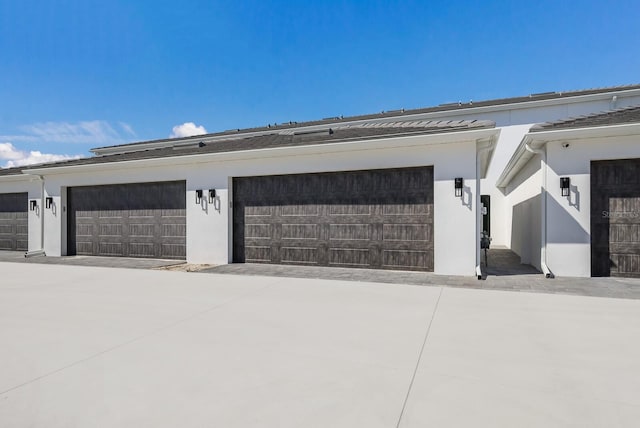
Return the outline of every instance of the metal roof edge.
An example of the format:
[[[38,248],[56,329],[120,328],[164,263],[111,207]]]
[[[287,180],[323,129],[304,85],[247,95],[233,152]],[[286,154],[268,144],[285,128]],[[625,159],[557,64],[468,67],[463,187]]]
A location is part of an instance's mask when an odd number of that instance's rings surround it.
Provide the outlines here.
[[[523,138],[500,176],[496,182],[496,187],[504,189],[508,186],[513,178],[533,155],[524,148],[526,144],[537,143],[540,148],[550,142],[557,141],[573,141],[579,139],[586,139],[601,138],[630,135],[640,135],[640,123],[632,123],[630,124],[606,125],[591,127],[570,128],[542,131],[528,132]]]
[[[485,127],[459,131],[446,132],[440,133],[392,135],[388,137],[307,145],[266,148],[228,152],[206,153],[151,158],[89,164],[52,166],[36,168],[25,168],[24,173],[46,175],[100,169],[120,169],[131,165],[142,164],[153,166],[161,166],[166,164],[177,165],[182,165],[194,162],[199,163],[230,160],[244,160],[265,157],[265,154],[275,154],[270,157],[287,156],[300,154],[329,153],[337,151],[361,150],[357,146],[381,146],[374,148],[379,149],[425,145],[449,144],[488,138],[497,138],[500,132],[499,128],[491,127]],[[392,140],[402,142],[419,138],[426,139],[420,144],[398,144],[382,146]]]

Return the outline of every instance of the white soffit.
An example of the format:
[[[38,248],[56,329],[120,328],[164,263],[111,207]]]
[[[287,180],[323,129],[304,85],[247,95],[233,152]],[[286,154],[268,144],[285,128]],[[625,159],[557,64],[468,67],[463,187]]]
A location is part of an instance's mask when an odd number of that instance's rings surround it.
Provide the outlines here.
[[[599,138],[621,137],[623,136],[640,135],[640,123],[628,124],[555,130],[536,132],[530,132],[525,135],[497,181],[496,186],[502,189],[506,188],[514,177],[527,163],[535,155],[524,148],[527,144],[532,148],[536,149],[541,148],[550,142],[561,141],[568,141],[577,142]]]

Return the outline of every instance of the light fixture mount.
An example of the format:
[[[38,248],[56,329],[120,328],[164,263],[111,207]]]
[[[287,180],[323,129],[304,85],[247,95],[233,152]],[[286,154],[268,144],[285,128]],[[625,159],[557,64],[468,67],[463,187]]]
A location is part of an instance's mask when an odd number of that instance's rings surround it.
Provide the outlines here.
[[[560,184],[561,194],[564,198],[565,197],[570,195],[570,178],[568,177],[561,177],[560,180]]]
[[[464,184],[464,181],[462,177],[458,177],[454,179],[454,183],[455,195],[457,197],[461,197],[462,195],[463,188]]]

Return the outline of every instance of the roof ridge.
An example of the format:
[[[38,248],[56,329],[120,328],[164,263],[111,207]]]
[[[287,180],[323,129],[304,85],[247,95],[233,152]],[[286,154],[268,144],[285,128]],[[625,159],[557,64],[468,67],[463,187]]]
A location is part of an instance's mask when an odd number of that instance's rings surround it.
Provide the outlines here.
[[[343,115],[301,122],[293,121],[269,124],[260,127],[240,128],[194,136],[177,138],[168,138],[134,142],[117,145],[94,148],[90,151],[110,148],[177,141],[184,141],[236,135],[255,132],[274,131],[312,126],[326,125],[371,119],[378,119],[426,113],[453,111],[469,108],[508,104],[514,104],[531,101],[538,101],[569,97],[635,89],[640,89],[640,83],[632,84],[563,91],[533,93],[528,95],[464,102],[443,103],[436,105],[411,109],[404,109],[392,110],[348,116]]]

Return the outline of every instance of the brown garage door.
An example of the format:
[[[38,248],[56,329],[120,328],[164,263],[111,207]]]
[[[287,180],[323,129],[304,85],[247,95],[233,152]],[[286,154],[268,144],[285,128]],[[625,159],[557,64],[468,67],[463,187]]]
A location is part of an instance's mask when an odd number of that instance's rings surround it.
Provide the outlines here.
[[[69,208],[68,223],[68,254],[110,256],[182,259],[186,258],[186,185],[184,181],[174,182],[139,183],[133,184],[78,187],[68,188],[68,204]]]
[[[293,175],[235,178],[233,182],[234,262],[247,262],[433,271],[433,167],[410,168]]]
[[[627,159],[629,160],[599,161],[591,163],[591,260],[592,276],[607,276],[640,277],[640,159]]]
[[[28,247],[28,194],[26,193],[12,193],[0,194],[0,250],[27,251]]]

